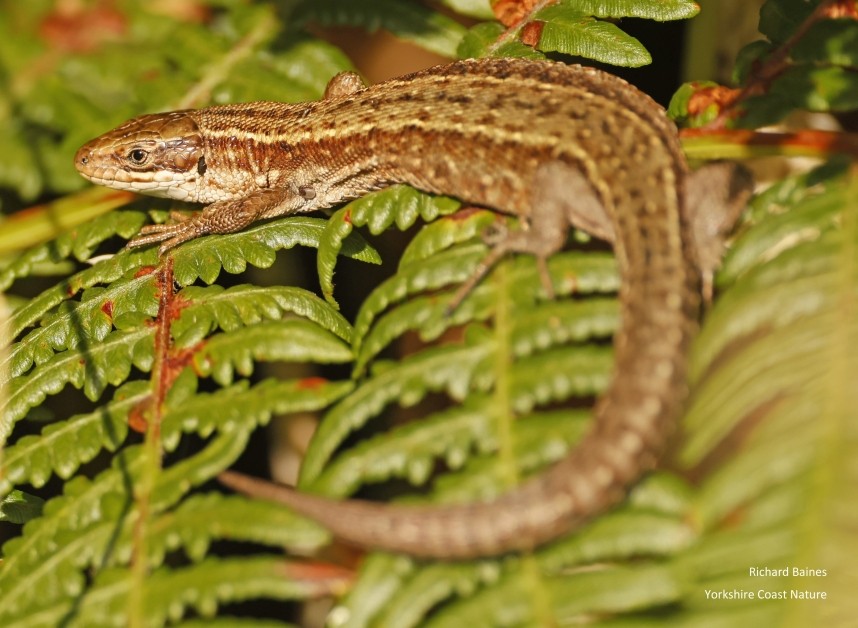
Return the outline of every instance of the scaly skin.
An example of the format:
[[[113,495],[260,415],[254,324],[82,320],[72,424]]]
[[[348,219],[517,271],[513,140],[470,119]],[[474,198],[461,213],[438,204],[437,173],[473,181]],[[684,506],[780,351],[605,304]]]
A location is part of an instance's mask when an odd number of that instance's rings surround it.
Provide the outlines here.
[[[256,220],[330,207],[396,181],[521,217],[531,228],[509,234],[494,251],[493,260],[510,251],[527,251],[543,261],[563,246],[570,224],[613,242],[622,280],[620,295],[622,325],[615,339],[616,364],[613,380],[595,406],[593,428],[562,462],[493,502],[466,505],[410,507],[356,501],[337,502],[235,474],[223,474],[224,483],[252,494],[279,501],[323,524],[346,542],[425,557],[456,559],[530,548],[561,535],[622,499],[626,492],[662,455],[686,396],[686,357],[699,310],[699,271],[685,203],[689,175],[674,127],[657,104],[622,80],[594,69],[537,61],[499,59],[458,61],[363,89],[348,75],[334,79],[323,101],[295,104],[257,102],[140,117],[83,146],[75,157],[79,172],[94,182],[113,187],[209,204],[198,216],[177,224],[149,226],[131,245],[160,243],[162,252],[202,234],[236,232]],[[723,174],[696,178],[719,182],[703,192],[728,200],[742,198],[749,182],[733,170]]]

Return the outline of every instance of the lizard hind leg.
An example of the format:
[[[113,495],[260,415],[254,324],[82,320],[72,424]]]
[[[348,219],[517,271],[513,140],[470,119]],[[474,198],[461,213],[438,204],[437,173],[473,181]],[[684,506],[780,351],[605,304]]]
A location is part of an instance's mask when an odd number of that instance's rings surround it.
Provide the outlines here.
[[[751,173],[742,165],[730,162],[713,162],[703,166],[691,174],[686,185],[686,206],[690,222],[697,261],[701,272],[704,302],[708,304],[712,301],[714,289],[714,274],[720,267],[727,243],[727,237],[737,222],[753,190],[754,185]]]
[[[492,246],[490,253],[480,262],[470,277],[460,286],[448,307],[449,312],[453,312],[479,282],[502,258],[511,253],[523,253],[535,256],[545,294],[554,299],[555,293],[546,261],[564,247],[570,226],[575,225],[602,239],[613,241],[613,228],[601,202],[592,186],[581,171],[569,164],[561,162],[551,162],[541,165],[535,174],[532,186],[534,193],[526,227],[518,230],[499,229],[495,232],[484,235],[484,240]]]

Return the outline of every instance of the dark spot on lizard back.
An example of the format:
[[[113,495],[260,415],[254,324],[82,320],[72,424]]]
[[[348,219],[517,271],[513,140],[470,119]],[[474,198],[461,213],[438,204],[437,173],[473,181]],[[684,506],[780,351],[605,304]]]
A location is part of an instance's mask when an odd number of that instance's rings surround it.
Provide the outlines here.
[[[449,96],[447,100],[450,102],[458,104],[467,105],[472,104],[473,98],[465,94],[454,94]]]
[[[525,99],[516,98],[511,103],[515,108],[520,110],[529,111],[536,109],[539,106],[536,102],[524,100]]]

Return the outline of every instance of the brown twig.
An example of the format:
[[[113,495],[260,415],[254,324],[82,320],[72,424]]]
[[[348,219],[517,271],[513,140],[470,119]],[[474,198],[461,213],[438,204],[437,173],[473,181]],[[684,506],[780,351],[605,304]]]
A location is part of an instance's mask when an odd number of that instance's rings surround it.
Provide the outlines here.
[[[763,132],[747,130],[710,129],[703,127],[694,129],[683,129],[680,134],[687,148],[694,140],[714,137],[732,145],[748,148],[765,149],[770,148],[779,154],[794,153],[806,156],[828,157],[833,154],[845,154],[858,159],[858,134],[815,130],[802,130],[791,132]]]
[[[790,67],[789,58],[790,52],[807,33],[814,24],[822,20],[846,17],[858,18],[854,0],[824,0],[798,27],[793,35],[766,57],[763,62],[754,67],[745,85],[730,102],[719,112],[718,116],[704,127],[710,129],[723,129],[729,119],[740,116],[740,104],[751,97],[763,94],[774,80]]]

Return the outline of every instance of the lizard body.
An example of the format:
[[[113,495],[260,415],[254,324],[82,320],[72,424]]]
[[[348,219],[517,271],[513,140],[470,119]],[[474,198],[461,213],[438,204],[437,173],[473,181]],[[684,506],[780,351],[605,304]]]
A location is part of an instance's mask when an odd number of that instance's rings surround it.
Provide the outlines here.
[[[662,454],[685,398],[686,354],[697,326],[700,275],[687,207],[696,178],[689,174],[674,127],[657,104],[621,79],[594,69],[547,62],[501,59],[454,62],[366,88],[335,78],[321,101],[295,104],[256,102],[140,117],[83,146],[75,161],[82,175],[102,185],[209,204],[201,213],[180,223],[148,226],[130,245],[161,243],[161,252],[199,235],[237,231],[256,220],[330,207],[392,183],[403,183],[521,217],[529,228],[507,234],[492,253],[494,259],[509,251],[530,252],[542,261],[563,247],[570,224],[613,242],[622,280],[620,295],[622,325],[615,338],[615,375],[594,408],[593,428],[562,462],[493,502],[467,505],[408,507],[356,501],[339,502],[229,473],[221,478],[235,488],[284,503],[318,521],[347,542],[422,556],[455,559],[534,547],[565,532],[620,500],[628,489]],[[727,170],[701,194],[720,194],[726,200],[743,197],[748,181]]]

